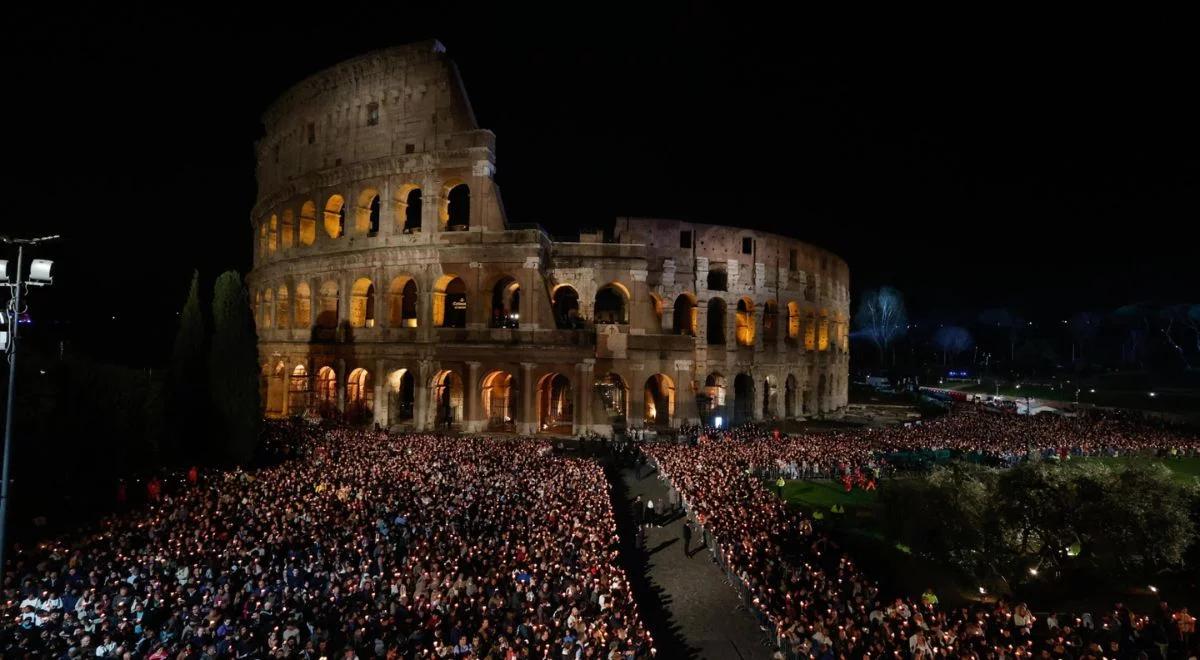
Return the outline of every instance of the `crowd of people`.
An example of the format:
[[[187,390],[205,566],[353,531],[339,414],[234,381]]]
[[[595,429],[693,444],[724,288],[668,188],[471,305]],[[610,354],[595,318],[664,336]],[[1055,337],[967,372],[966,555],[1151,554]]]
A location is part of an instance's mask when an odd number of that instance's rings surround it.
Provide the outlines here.
[[[1070,419],[997,416],[971,406],[957,406],[949,415],[926,423],[895,428],[782,437],[755,425],[728,430],[689,428],[690,442],[647,445],[644,450],[661,477],[680,492],[687,512],[714,541],[713,555],[742,591],[747,605],[758,613],[787,657],[1004,657],[1030,655],[1073,658],[1166,657],[1167,647],[1195,649],[1195,619],[1186,608],[1171,611],[1164,602],[1159,611],[1136,614],[1122,604],[1099,616],[1055,617],[1038,625],[1024,603],[1013,607],[1002,601],[955,609],[941,608],[932,590],[921,597],[886,598],[876,584],[808,518],[788,509],[760,476],[764,469],[786,469],[810,475],[835,475],[872,466],[891,451],[943,448],[1002,457],[1020,457],[1032,452],[1088,454],[1145,453],[1195,456],[1200,448],[1196,437],[1175,430],[1139,425],[1119,417],[1097,416]]]
[[[250,471],[200,471],[160,485],[146,504],[103,520],[100,526],[33,547],[15,548],[4,577],[4,623],[0,630],[3,657],[259,658],[263,657],[598,658],[644,658],[653,655],[652,638],[640,619],[626,576],[617,563],[616,527],[602,469],[595,461],[558,455],[542,440],[403,435],[292,425],[280,454],[292,455],[272,466]]]

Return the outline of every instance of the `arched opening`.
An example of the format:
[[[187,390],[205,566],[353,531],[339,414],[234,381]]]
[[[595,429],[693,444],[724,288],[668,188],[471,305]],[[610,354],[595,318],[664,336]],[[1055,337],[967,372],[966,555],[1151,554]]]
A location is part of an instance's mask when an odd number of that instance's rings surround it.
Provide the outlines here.
[[[709,269],[707,276],[707,289],[714,291],[726,291],[728,279],[726,271],[722,268]]]
[[[726,341],[725,334],[725,327],[726,305],[723,299],[717,298],[711,298],[708,303],[707,310],[707,315],[706,332],[708,345],[725,345]]]
[[[415,380],[411,370],[401,368],[391,372],[388,377],[388,425],[411,421],[414,416],[415,390]]]
[[[286,249],[292,248],[294,244],[295,228],[295,219],[294,212],[290,208],[283,211],[281,225],[281,248]]]
[[[317,376],[316,389],[318,411],[321,416],[330,418],[336,417],[338,412],[337,403],[337,379],[335,371],[330,367],[326,366],[319,369]]]
[[[554,289],[552,297],[552,307],[557,328],[562,329],[577,329],[583,327],[583,320],[579,314],[579,299],[577,291],[569,285],[560,285]]]
[[[454,371],[444,370],[437,373],[433,379],[434,424],[437,428],[447,428],[462,421],[463,401],[463,386],[461,378]]]
[[[311,323],[311,295],[309,285],[305,282],[301,282],[296,285],[294,319],[294,327],[299,328],[308,328]]]
[[[265,412],[267,417],[280,417],[286,414],[287,392],[287,374],[286,367],[281,361],[276,366],[269,377],[267,387],[267,397],[265,403]]]
[[[801,335],[801,319],[799,305],[795,302],[788,302],[788,315],[787,338],[789,342],[799,343]]]
[[[653,333],[657,334],[661,332],[663,319],[664,305],[662,300],[657,294],[651,293],[649,295],[652,318],[655,320],[652,329]]]
[[[672,380],[666,375],[659,373],[649,377],[645,383],[644,398],[644,415],[643,420],[645,425],[658,428],[669,428],[674,414],[675,398],[675,386]]]
[[[267,248],[268,254],[272,255],[276,252],[278,241],[278,217],[273,214],[269,220],[269,230]]]
[[[775,403],[777,396],[777,389],[775,384],[769,375],[763,382],[762,405],[762,419],[773,419],[776,415]]]
[[[259,226],[258,254],[260,258],[265,258],[267,254],[268,230],[268,224],[264,221]]]
[[[467,315],[467,304],[466,285],[461,278],[451,275],[446,275],[439,279],[434,289],[433,310],[433,323],[434,327],[457,328],[465,328]]]
[[[307,369],[304,365],[300,364],[293,368],[290,378],[288,390],[288,409],[292,414],[307,410],[309,406],[309,382]]]
[[[417,287],[413,278],[406,276],[398,276],[391,281],[388,292],[388,321],[389,327],[418,327],[418,298]]]
[[[735,376],[734,389],[734,405],[733,424],[742,424],[753,420],[754,386],[752,378],[748,374],[742,373]]]
[[[812,312],[808,312],[804,330],[804,342],[806,350],[810,351],[815,350],[817,345],[816,338],[817,334],[816,329],[816,317]]]
[[[509,276],[504,276],[493,285],[489,326],[496,328],[519,328],[520,312],[520,285],[515,279]]]
[[[263,330],[273,328],[274,318],[273,289],[268,289],[262,292],[262,303],[259,310],[260,316],[258,327]]]
[[[351,293],[350,308],[350,326],[357,328],[370,328],[375,326],[375,287],[369,278],[359,278],[354,282]]]
[[[493,371],[483,379],[481,387],[481,397],[485,422],[488,430],[515,430],[515,425],[510,407],[513,381],[512,375],[508,372],[502,371]]]
[[[346,419],[352,423],[366,423],[371,421],[374,404],[374,390],[370,373],[366,369],[356,368],[349,375],[346,386]]]
[[[764,334],[764,342],[772,346],[777,342],[778,306],[776,302],[772,300],[765,303],[763,311],[762,326]]]
[[[572,431],[573,415],[572,393],[570,381],[563,375],[559,373],[552,373],[544,376],[539,380],[537,395],[538,399],[538,410],[539,430],[554,433],[563,433],[568,434]]]
[[[288,290],[286,286],[282,285],[276,290],[275,313],[275,327],[281,329],[287,329],[290,325],[290,314]]]
[[[331,281],[326,281],[321,284],[319,294],[320,298],[317,319],[317,327],[324,329],[336,329],[339,318],[339,294],[337,282]]]
[[[406,190],[402,190],[403,199],[401,204],[403,211],[403,233],[409,233],[420,232],[422,223],[422,193],[420,188],[413,187]]]
[[[820,314],[818,334],[818,350],[825,351],[829,349],[829,320],[828,313],[823,310]]]
[[[451,231],[460,231],[468,229],[470,225],[470,188],[464,183],[459,183],[449,188],[445,196],[445,209],[442,215],[442,219],[445,229]]]
[[[314,202],[310,200],[305,202],[301,208],[299,224],[299,238],[301,245],[310,246],[315,242],[317,226],[316,215],[316,206]]]
[[[626,313],[628,296],[622,287],[613,282],[600,288],[596,293],[594,309],[594,319],[596,324],[626,324],[628,320]]]
[[[597,394],[607,414],[615,425],[623,425],[626,421],[626,414],[628,402],[628,387],[619,374],[609,373],[596,380],[595,387]]]
[[[359,195],[359,202],[355,217],[355,233],[373,236],[378,234],[380,224],[381,202],[379,194],[373,189],[366,189]]]
[[[673,317],[673,330],[676,335],[697,336],[698,310],[695,298],[689,294],[684,293],[675,298]]]
[[[743,298],[738,300],[735,320],[736,322],[736,331],[735,329],[737,343],[741,346],[753,346],[755,341],[755,331],[754,308],[753,302],[747,298]]]
[[[713,372],[708,375],[705,380],[703,395],[703,404],[702,410],[705,414],[706,422],[714,425],[727,426],[729,421],[725,409],[727,402],[727,389],[726,378],[718,372]],[[716,417],[722,417],[721,424],[717,424]]]
[[[797,381],[794,375],[789,374],[785,382],[785,395],[784,399],[785,415],[786,418],[795,418],[798,414],[797,404],[799,400],[798,397],[798,386]]]
[[[345,199],[340,195],[335,194],[328,199],[325,206],[324,217],[324,224],[325,230],[328,236],[335,239],[343,235],[345,231]]]

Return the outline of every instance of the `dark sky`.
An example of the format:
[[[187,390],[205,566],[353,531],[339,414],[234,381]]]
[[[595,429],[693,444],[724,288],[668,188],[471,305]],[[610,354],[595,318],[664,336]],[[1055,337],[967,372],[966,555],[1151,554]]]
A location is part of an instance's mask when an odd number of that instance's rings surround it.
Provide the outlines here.
[[[1145,299],[1200,301],[1196,228],[1200,214],[1200,132],[1196,42],[1167,16],[1156,26],[1009,28],[966,19],[956,31],[930,20],[923,29],[738,12],[736,17],[698,6],[574,15],[492,10],[486,14],[447,3],[442,15],[340,6],[318,17],[296,6],[282,18],[240,10],[194,14],[57,7],[12,15],[5,41],[7,206],[0,233],[63,233],[68,239],[41,254],[59,259],[56,286],[36,292],[31,304],[38,320],[58,324],[76,344],[113,359],[155,362],[169,344],[192,267],[211,279],[221,268],[249,269],[252,248],[248,216],[255,194],[252,148],[264,107],[305,75],[370,49],[433,37],[441,40],[458,64],[479,121],[498,135],[498,177],[510,221],[537,222],[561,236],[624,215],[662,216],[779,231],[835,250],[850,262],[854,291],[889,283],[903,290],[916,314],[969,316],[981,308],[1006,304],[1047,319]]]

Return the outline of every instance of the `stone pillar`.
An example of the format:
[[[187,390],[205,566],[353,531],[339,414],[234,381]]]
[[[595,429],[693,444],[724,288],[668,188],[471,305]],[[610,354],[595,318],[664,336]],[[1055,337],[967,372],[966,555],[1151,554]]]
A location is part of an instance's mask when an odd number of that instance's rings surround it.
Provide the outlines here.
[[[532,374],[535,363],[521,362],[520,392],[521,396],[521,415],[517,420],[517,432],[524,434],[531,435],[537,432],[537,423],[534,402],[535,385]]]
[[[430,342],[436,335],[436,330],[433,325],[433,309],[434,293],[430,291],[422,291],[418,293],[418,328],[417,333],[418,341],[423,342]]]
[[[463,277],[465,282],[469,282],[467,305],[466,328],[471,329],[482,329],[488,327],[490,318],[492,293],[487,287],[487,283],[484,279],[483,272],[483,264],[479,262],[469,262],[470,274]]]
[[[440,229],[440,220],[439,215],[442,197],[441,192],[442,182],[433,175],[425,178],[421,185],[422,195],[421,224],[421,233],[425,236],[431,236]]]
[[[522,272],[518,275],[520,284],[519,327],[523,330],[536,330],[540,328],[539,320],[542,316],[542,307],[544,303],[545,295],[540,270],[540,258],[536,256],[526,257]]]
[[[663,313],[659,331],[663,334],[675,334],[674,327],[674,315],[675,311],[674,304],[674,300],[663,300]],[[686,324],[686,319],[682,322]]]
[[[478,432],[484,429],[487,421],[483,418],[483,409],[481,403],[481,395],[479,373],[480,362],[471,361],[466,363],[468,367],[467,390],[465,394],[465,410],[463,416],[463,429],[469,432]]]
[[[345,360],[339,357],[335,362],[337,397],[337,407],[339,411],[345,412],[346,384],[346,375]]]
[[[651,297],[646,282],[648,272],[644,269],[630,269],[630,293],[631,297],[629,301],[628,318],[631,334],[657,333],[656,325],[661,325],[653,318]]]
[[[572,433],[577,436],[592,430],[591,404],[594,397],[593,391],[595,358],[586,358],[576,365],[576,376],[573,388],[573,426]]]
[[[763,398],[766,385],[765,380],[758,372],[752,370],[748,373],[751,379],[752,387],[752,420],[763,420]]]
[[[731,351],[736,351],[738,346],[736,334],[736,329],[737,299],[730,301],[726,301],[725,332],[725,344],[727,355],[732,355]]]
[[[431,407],[432,389],[431,384],[432,372],[429,360],[420,360],[414,379],[414,428],[419,431],[423,431],[432,427],[429,411]]]
[[[708,307],[708,300],[697,300],[697,331],[696,336],[698,345],[707,345],[708,329],[707,321]]]
[[[629,383],[630,392],[629,408],[627,412],[627,428],[643,428],[645,413],[645,394],[646,378],[644,372],[644,366],[641,362],[632,364],[632,376],[633,382]]]
[[[387,386],[387,373],[386,369],[387,365],[386,361],[382,359],[376,359],[376,374],[374,380],[374,402],[373,419],[375,423],[387,427],[389,418],[388,411],[389,404]]]
[[[689,360],[675,360],[676,404],[676,415],[672,421],[673,425],[677,427],[682,424],[698,424],[700,419],[696,401],[696,386],[693,368],[693,362]]]
[[[384,181],[378,193],[380,198],[380,215],[377,236],[384,237],[392,235],[395,231],[396,206],[393,202],[394,195],[392,191],[393,187],[393,182],[389,179]]]

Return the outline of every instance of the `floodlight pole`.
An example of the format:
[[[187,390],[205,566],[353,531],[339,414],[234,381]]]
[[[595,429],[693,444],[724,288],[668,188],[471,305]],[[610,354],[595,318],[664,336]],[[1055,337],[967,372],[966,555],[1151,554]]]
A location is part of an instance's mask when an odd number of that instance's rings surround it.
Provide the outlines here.
[[[21,292],[21,272],[23,256],[23,244],[19,244],[14,281],[12,285],[12,302],[9,316],[10,338],[7,350],[9,375],[6,396],[6,414],[3,455],[3,464],[0,468],[0,588],[3,587],[5,569],[7,534],[7,511],[9,495],[9,482],[12,436],[14,421],[14,394],[16,382],[16,364]]]

